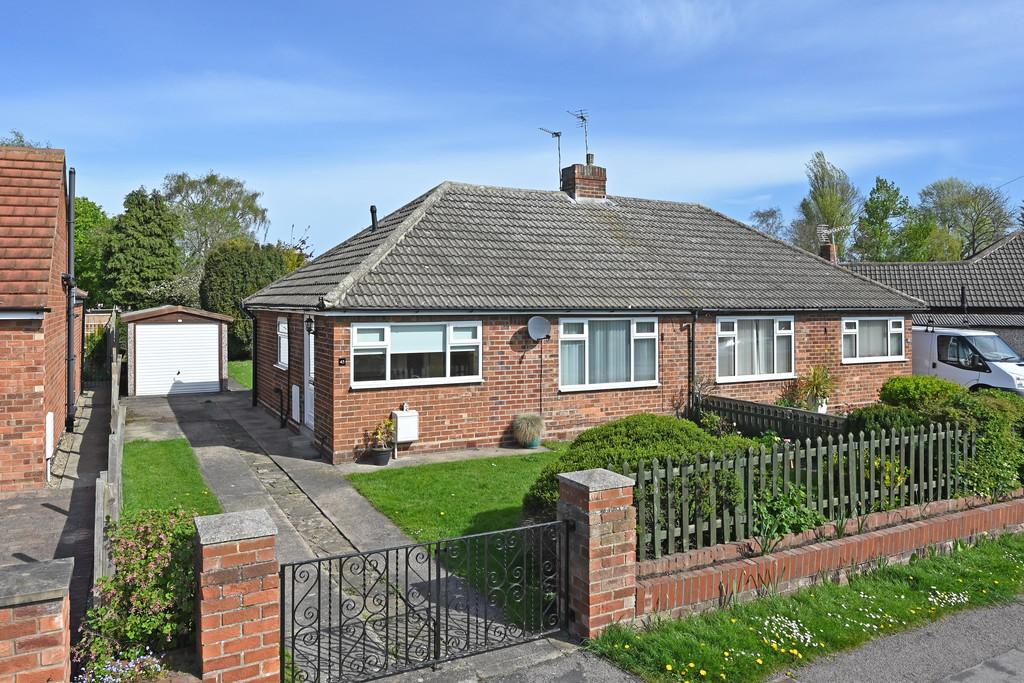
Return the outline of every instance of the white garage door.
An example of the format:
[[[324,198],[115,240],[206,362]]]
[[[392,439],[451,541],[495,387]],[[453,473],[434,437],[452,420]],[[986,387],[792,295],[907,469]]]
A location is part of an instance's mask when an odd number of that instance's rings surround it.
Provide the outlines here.
[[[162,395],[186,393],[215,392],[220,390],[219,371],[219,354],[220,344],[217,324],[152,324],[148,325],[136,325],[135,336],[136,354],[136,395]]]

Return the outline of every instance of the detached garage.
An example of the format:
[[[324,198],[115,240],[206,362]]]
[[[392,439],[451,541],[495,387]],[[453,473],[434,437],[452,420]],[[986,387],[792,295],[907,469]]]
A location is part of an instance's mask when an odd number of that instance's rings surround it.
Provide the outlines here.
[[[169,305],[123,314],[120,319],[127,325],[128,341],[128,393],[132,396],[158,396],[223,391],[227,385],[227,324],[233,320],[230,316],[192,308]]]

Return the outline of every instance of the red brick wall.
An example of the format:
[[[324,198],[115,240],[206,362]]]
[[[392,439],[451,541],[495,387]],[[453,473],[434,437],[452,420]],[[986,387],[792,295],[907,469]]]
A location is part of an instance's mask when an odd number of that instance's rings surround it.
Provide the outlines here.
[[[43,321],[35,320],[0,320],[0,492],[16,491],[41,487],[45,481],[44,456],[45,435],[44,388],[45,378],[43,332]]]
[[[570,438],[587,427],[639,412],[673,414],[686,403],[687,391],[689,316],[659,317],[659,387],[563,393],[558,390],[558,318],[552,317],[552,339],[539,343],[530,340],[525,329],[528,316],[430,316],[416,320],[483,320],[484,381],[480,383],[375,389],[351,389],[350,329],[353,322],[409,319],[317,317],[315,439],[320,448],[340,462],[360,455],[366,443],[366,434],[406,400],[420,415],[420,440],[404,449],[422,451],[469,447],[490,447],[513,442],[510,425],[517,414],[540,411],[546,420],[546,438]],[[909,321],[906,330],[907,361],[895,363],[841,365],[841,315],[797,314],[795,337],[798,374],[806,373],[814,364],[830,366],[837,380],[837,390],[830,409],[839,410],[876,401],[878,389],[888,376],[911,373]],[[275,367],[277,350],[276,313],[260,312],[256,314],[259,339],[256,367],[258,400],[275,414],[280,408],[275,388],[283,391],[285,412],[290,417],[290,384],[302,385],[302,315],[290,314],[290,363],[287,371]],[[716,385],[716,394],[772,402],[782,394],[791,380]],[[699,322],[697,372],[714,376],[716,364],[716,318],[707,315]],[[338,366],[338,358],[346,358],[346,366]]]
[[[67,270],[68,247],[66,221],[66,208],[61,201],[58,214],[52,253],[47,301],[50,311],[45,314],[43,324],[46,373],[44,395],[44,412],[54,412],[55,442],[63,431],[66,414],[67,389],[67,295],[61,277]],[[44,414],[40,419],[46,419]]]
[[[58,599],[0,608],[0,680],[4,683],[32,683],[70,681],[70,641],[69,598],[65,595],[62,599]]]
[[[798,376],[804,375],[814,366],[824,366],[830,369],[836,381],[836,390],[829,403],[829,412],[846,412],[850,409],[876,402],[881,385],[892,375],[912,375],[910,317],[905,320],[905,338],[906,360],[901,362],[842,364],[841,330],[843,314],[795,314],[794,338],[796,353],[796,372]],[[774,403],[787,389],[793,380],[775,380],[717,384],[713,393],[733,398],[769,403]],[[698,323],[696,372],[698,376],[715,377],[717,364],[717,317],[708,315],[700,318]]]

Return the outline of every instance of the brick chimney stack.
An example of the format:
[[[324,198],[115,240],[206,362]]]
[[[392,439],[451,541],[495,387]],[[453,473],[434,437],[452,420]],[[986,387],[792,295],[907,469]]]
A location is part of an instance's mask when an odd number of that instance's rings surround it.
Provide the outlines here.
[[[819,248],[819,254],[822,258],[834,263],[838,263],[838,255],[836,245],[829,242],[822,243]]]
[[[605,168],[594,165],[594,153],[587,153],[587,164],[574,164],[561,170],[561,190],[576,199],[606,199],[606,192],[607,174]]]

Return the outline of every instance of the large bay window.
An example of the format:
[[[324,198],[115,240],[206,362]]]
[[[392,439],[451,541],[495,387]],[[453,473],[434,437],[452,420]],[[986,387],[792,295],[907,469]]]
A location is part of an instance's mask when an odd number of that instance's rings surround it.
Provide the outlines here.
[[[780,317],[741,317],[719,318],[717,322],[717,377],[719,382],[727,382],[790,378],[794,376],[795,358],[794,331],[794,320],[792,316]]]
[[[475,322],[384,323],[356,323],[352,325],[352,384],[353,388],[368,387],[440,384],[480,381],[482,377],[482,324]]]
[[[560,390],[567,391],[656,385],[658,380],[658,343],[656,318],[629,318],[615,319],[596,318],[592,319],[560,319],[559,340],[560,362]]]
[[[900,318],[844,318],[842,322],[842,350],[844,363],[899,361],[904,359],[904,320]]]

